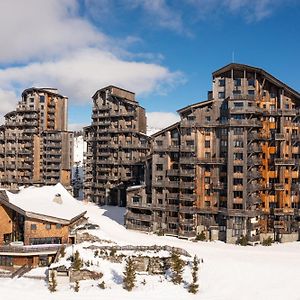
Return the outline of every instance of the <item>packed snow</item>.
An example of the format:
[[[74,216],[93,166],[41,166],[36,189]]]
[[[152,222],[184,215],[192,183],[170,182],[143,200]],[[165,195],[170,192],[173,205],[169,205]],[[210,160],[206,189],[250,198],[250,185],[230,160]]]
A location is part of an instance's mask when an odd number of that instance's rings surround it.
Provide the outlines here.
[[[109,244],[126,245],[167,245],[182,248],[189,252],[192,256],[196,254],[204,262],[200,264],[199,277],[200,291],[195,295],[189,294],[184,284],[177,286],[173,285],[168,278],[160,276],[139,275],[137,285],[132,292],[128,292],[122,288],[122,275],[124,268],[124,264],[113,264],[104,260],[96,261],[87,248],[91,244],[87,242],[68,248],[66,258],[73,251],[78,249],[85,260],[95,260],[93,267],[101,271],[104,275],[103,279],[108,287],[103,290],[96,285],[100,282],[91,280],[80,281],[80,289],[77,294],[67,286],[52,294],[48,290],[45,281],[25,278],[13,279],[0,279],[0,293],[6,300],[22,298],[23,299],[31,299],[37,296],[45,300],[52,299],[60,300],[77,299],[85,300],[102,299],[122,299],[126,300],[133,299],[151,300],[160,299],[166,300],[183,299],[200,299],[205,300],[220,299],[224,300],[270,299],[274,300],[284,299],[293,300],[300,299],[299,281],[300,275],[300,243],[274,244],[270,247],[258,246],[253,247],[249,246],[245,247],[217,242],[193,242],[172,237],[160,236],[134,231],[126,230],[122,224],[124,217],[124,209],[115,207],[98,207],[89,203],[81,203],[83,210],[87,210],[89,222],[98,224],[100,228],[88,232]],[[186,282],[190,281],[191,277],[188,268],[183,275]],[[146,284],[142,283],[145,278]]]
[[[18,207],[27,212],[59,218],[69,221],[75,217],[85,212],[85,207],[78,201],[59,183],[54,186],[50,186],[36,187],[33,186],[21,189],[18,193],[13,193],[6,191],[8,198],[10,203]]]

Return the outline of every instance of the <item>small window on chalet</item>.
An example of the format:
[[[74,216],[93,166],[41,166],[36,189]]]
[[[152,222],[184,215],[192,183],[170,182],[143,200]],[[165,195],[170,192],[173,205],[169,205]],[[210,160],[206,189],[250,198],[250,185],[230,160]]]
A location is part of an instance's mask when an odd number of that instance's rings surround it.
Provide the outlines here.
[[[36,230],[37,229],[37,225],[35,224],[31,224],[31,230]]]
[[[163,145],[163,141],[159,140],[156,141],[157,146],[162,146]]]
[[[46,224],[45,227],[48,231],[49,230],[51,229],[51,224]]]
[[[132,202],[135,203],[140,203],[140,197],[138,196],[133,196],[132,198]]]
[[[56,229],[61,229],[62,228],[62,224],[56,224]]]
[[[41,95],[40,98],[40,103],[44,103],[45,101],[45,96]]]
[[[248,90],[248,95],[254,95],[255,93],[255,91],[253,90]]]

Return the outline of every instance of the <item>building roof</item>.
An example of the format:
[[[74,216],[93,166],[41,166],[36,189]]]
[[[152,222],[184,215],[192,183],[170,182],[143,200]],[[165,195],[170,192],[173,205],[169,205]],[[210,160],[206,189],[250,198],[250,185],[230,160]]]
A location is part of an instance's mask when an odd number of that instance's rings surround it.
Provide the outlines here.
[[[150,136],[151,138],[156,137],[167,131],[171,130],[179,126],[180,122],[181,121],[177,122],[159,131],[155,133]]]
[[[250,71],[258,73],[264,76],[271,82],[276,85],[285,89],[292,94],[297,98],[300,99],[300,93],[295,90],[284,83],[263,69],[243,64],[233,63],[231,63],[217,70],[212,73],[213,77],[219,76],[220,75],[225,72],[232,70],[230,69],[242,70],[246,69]]]
[[[102,88],[96,91],[92,97],[92,98],[96,98],[95,97],[99,91],[102,91],[115,89],[126,92],[127,93],[131,94],[133,98],[135,97],[135,93],[125,89],[118,87],[114,85],[109,85],[107,86]],[[127,100],[134,102],[136,101],[129,99],[128,99]]]
[[[28,217],[34,218],[65,224],[71,223],[82,216],[86,213],[81,204],[59,183],[54,186],[32,187],[22,188],[18,193],[13,193],[5,190],[0,197],[0,203]]]
[[[202,101],[189,105],[178,110],[176,111],[180,114],[184,112],[188,111],[192,109],[196,109],[197,108],[206,106],[213,103],[214,100],[206,100]]]
[[[59,94],[57,89],[55,88],[44,88],[30,87],[32,88],[25,89],[22,93],[22,97],[26,94],[32,91],[35,92],[43,92],[53,95],[58,96],[62,98],[67,98],[67,97],[60,94]]]

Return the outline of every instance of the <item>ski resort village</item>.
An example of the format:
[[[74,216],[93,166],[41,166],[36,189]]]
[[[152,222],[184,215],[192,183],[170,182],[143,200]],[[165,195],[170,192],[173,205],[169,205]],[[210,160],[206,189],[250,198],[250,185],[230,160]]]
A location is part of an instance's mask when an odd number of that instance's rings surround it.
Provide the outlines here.
[[[16,299],[21,292],[23,299],[31,299],[32,289],[45,299],[97,299],[130,299],[134,297],[145,299],[192,299],[197,296],[202,299],[220,299],[220,290],[224,299],[297,299],[300,261],[299,220],[300,94],[262,69],[240,64],[231,64],[213,72],[213,89],[208,94],[208,100],[195,103],[178,110],[180,121],[151,135],[147,135],[147,122],[144,108],[139,105],[134,93],[115,86],[108,86],[97,91],[93,96],[92,123],[80,132],[68,131],[67,112],[68,99],[53,88],[30,88],[25,90],[15,110],[5,115],[5,122],[1,128],[0,229],[0,290],[6,299]]]
[[[99,300],[193,300],[300,300],[300,81],[299,38],[300,2],[292,0],[133,0],[0,0],[0,181],[0,300]]]

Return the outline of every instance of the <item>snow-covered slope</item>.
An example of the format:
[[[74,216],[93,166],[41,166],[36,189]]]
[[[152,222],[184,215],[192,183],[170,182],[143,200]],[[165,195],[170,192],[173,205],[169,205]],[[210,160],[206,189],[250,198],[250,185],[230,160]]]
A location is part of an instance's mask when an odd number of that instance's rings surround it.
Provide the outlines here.
[[[74,137],[74,153],[73,151],[74,159],[74,163],[79,163],[79,166],[82,166],[83,164],[83,159],[84,147],[85,147],[83,139],[83,135],[79,135]]]
[[[108,207],[100,208],[91,204],[82,204],[92,222],[98,223],[101,229],[90,232],[102,239],[110,240],[121,245],[168,245],[186,249],[192,255],[196,254],[205,261],[200,267],[199,278],[200,290],[197,295],[191,295],[181,286],[175,286],[165,280],[161,282],[149,277],[145,286],[141,285],[130,293],[122,289],[121,280],[122,270],[116,271],[114,280],[117,282],[114,288],[102,290],[95,286],[91,288],[92,282],[82,282],[80,290],[78,294],[68,289],[61,290],[52,295],[48,291],[44,282],[30,279],[0,279],[0,293],[6,300],[22,298],[23,299],[32,299],[36,296],[44,300],[53,299],[57,300],[74,299],[88,300],[99,299],[120,299],[124,300],[135,299],[150,300],[161,299],[165,300],[188,299],[195,299],[210,300],[214,299],[231,300],[249,299],[264,300],[269,299],[276,300],[283,299],[294,300],[299,299],[300,243],[275,244],[270,247],[257,246],[253,247],[247,247],[225,244],[221,242],[193,242],[170,237],[164,237],[138,232],[126,230],[121,224],[123,219],[124,210],[116,207]]]

